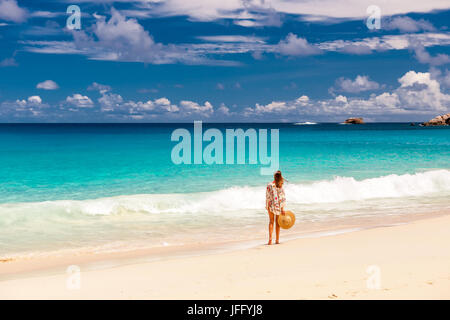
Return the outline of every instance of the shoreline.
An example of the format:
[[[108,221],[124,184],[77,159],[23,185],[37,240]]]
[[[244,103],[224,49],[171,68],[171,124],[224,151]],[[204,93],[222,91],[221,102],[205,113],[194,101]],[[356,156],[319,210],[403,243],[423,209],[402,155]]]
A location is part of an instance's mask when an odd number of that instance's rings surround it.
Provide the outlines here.
[[[7,257],[0,260],[0,282],[15,279],[53,275],[63,272],[70,265],[77,265],[88,271],[113,268],[127,265],[184,258],[189,257],[220,254],[250,249],[266,244],[267,238],[254,238],[252,239],[206,243],[193,243],[185,245],[177,245],[142,248],[117,251],[98,251],[94,249],[77,248],[60,251],[47,251],[35,256],[28,254]],[[288,242],[303,239],[327,237],[360,231],[406,224],[419,220],[428,219],[450,214],[450,210],[442,212],[415,213],[403,215],[397,215],[381,217],[382,221],[377,217],[372,220],[365,217],[352,217],[339,220],[314,223],[308,222],[300,227],[301,221],[291,230],[281,230],[281,242]],[[292,231],[296,228],[304,228],[299,232]]]
[[[415,282],[416,277],[410,277],[410,271],[402,273],[400,269],[410,267],[422,278],[431,278],[436,280],[420,280],[427,292],[431,290],[434,297],[450,299],[450,251],[448,245],[450,236],[447,231],[450,226],[450,214],[443,213],[397,225],[374,227],[340,234],[304,237],[291,240],[287,239],[280,245],[269,246],[260,244],[251,247],[219,252],[215,251],[204,254],[178,256],[150,260],[144,257],[136,257],[135,252],[114,259],[125,259],[115,265],[100,259],[96,268],[80,265],[83,284],[81,290],[67,290],[64,285],[67,278],[66,268],[75,260],[65,261],[65,268],[43,269],[47,271],[15,273],[20,277],[4,279],[4,271],[0,283],[0,298],[5,299],[25,298],[54,299],[129,299],[184,299],[188,298],[209,299],[292,299],[305,298],[334,299],[333,294],[329,297],[322,294],[323,290],[336,291],[334,284],[341,281],[338,289],[356,281],[350,271],[359,265],[358,277],[360,287],[363,278],[367,275],[361,265],[363,259],[368,266],[374,264],[387,265],[396,270],[398,280]],[[294,280],[303,284],[314,280],[327,279],[323,285],[309,287],[310,295],[302,290],[302,296],[286,296],[285,291],[292,292],[288,284],[281,281],[283,275],[270,271],[276,270],[277,260],[290,269],[300,268],[301,273],[290,272]],[[421,291],[414,290],[410,293],[403,292],[397,296],[383,295],[392,289],[364,291],[364,296],[354,294],[332,293],[339,298],[408,298],[423,297]],[[239,291],[234,288],[209,290],[208,283],[221,288],[231,281],[237,285],[233,279],[253,283],[246,289],[238,285]],[[173,286],[179,283],[182,289],[164,289],[164,279],[168,279]],[[271,294],[257,291],[265,283]],[[335,267],[344,274],[338,276],[332,276]],[[440,283],[438,293],[432,290],[435,283]],[[12,266],[16,263],[1,263],[0,269],[7,265]],[[273,283],[280,291],[269,290]],[[361,247],[365,242],[369,248]],[[367,250],[372,250],[374,254],[368,254]],[[402,250],[392,250],[399,246]],[[424,263],[433,265],[425,267]],[[154,289],[150,294],[148,288]],[[149,282],[149,277],[155,282]],[[190,275],[189,280],[184,277]],[[45,282],[45,289],[41,289]],[[155,274],[161,275],[155,278]]]

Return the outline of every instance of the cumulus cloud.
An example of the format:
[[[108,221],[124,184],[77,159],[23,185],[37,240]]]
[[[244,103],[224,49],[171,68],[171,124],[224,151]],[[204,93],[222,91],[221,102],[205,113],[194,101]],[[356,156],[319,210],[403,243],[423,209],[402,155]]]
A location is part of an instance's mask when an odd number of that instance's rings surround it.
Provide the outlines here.
[[[10,105],[15,105],[19,107],[26,107],[39,106],[42,104],[42,100],[40,96],[31,96],[26,99],[19,99],[17,100],[13,103],[3,102]]]
[[[276,51],[282,55],[291,56],[305,56],[319,54],[321,53],[321,50],[316,46],[309,43],[306,39],[298,37],[298,36],[290,32],[287,37],[279,42]]]
[[[131,119],[137,120],[148,119],[154,119],[157,117],[164,117],[167,121],[168,119],[179,120],[186,120],[186,117],[207,118],[214,114],[214,106],[208,101],[202,104],[188,100],[183,100],[176,104],[164,97],[142,101],[126,100],[119,94],[112,92],[110,86],[94,82],[87,89],[98,91],[100,95],[96,102],[92,101],[89,97],[78,93],[73,94],[60,103],[61,110],[68,110],[72,112],[80,112],[84,110],[90,109],[94,112],[110,119],[124,120]],[[225,105],[221,105],[220,114],[231,115],[232,114]],[[26,106],[36,98],[30,97],[28,101],[23,100],[15,102]],[[66,106],[70,107],[69,109],[63,108]]]
[[[289,101],[275,101],[265,105],[257,104],[253,107],[244,109],[244,116],[257,118],[258,119],[268,115],[275,119],[276,117],[289,115],[292,118],[303,116],[317,117],[319,119],[325,119],[341,121],[349,116],[369,116],[373,118],[383,118],[401,115],[416,115],[425,114],[430,115],[448,112],[450,104],[450,95],[441,90],[439,82],[433,79],[429,72],[424,73],[413,71],[409,71],[398,79],[399,87],[391,92],[384,92],[380,94],[372,94],[366,99],[357,97],[353,98],[349,98],[343,95],[339,95],[333,99],[323,99],[315,100],[307,99],[303,96],[297,99]]]
[[[120,97],[119,99],[112,99],[113,102],[110,101],[106,104],[102,102],[102,107],[101,111],[108,114],[113,117],[129,117],[140,120],[162,116],[168,119],[184,120],[188,117],[205,118],[209,118],[214,113],[214,109],[211,103],[205,102],[203,105],[193,101],[183,100],[177,105],[173,103],[168,99],[164,97],[143,102],[141,101],[125,101]],[[108,98],[111,100],[111,94],[108,94]],[[222,107],[221,112],[225,111]],[[115,95],[116,98],[119,96]]]
[[[444,94],[441,90],[439,82],[431,78],[431,74],[429,72],[423,73],[422,72],[409,71],[405,75],[398,79],[398,80],[401,85],[396,92],[399,96],[401,102],[405,104],[406,108],[410,110],[427,110],[425,109],[440,111],[446,111],[450,104],[450,95]]]
[[[441,87],[450,88],[450,72],[447,68],[443,71],[442,71],[434,67],[433,67],[429,70],[432,79],[437,81],[440,83]]]
[[[342,77],[336,80],[335,87],[330,90],[333,91],[339,91],[353,93],[358,93],[360,92],[379,89],[380,85],[376,82],[370,80],[368,76],[363,76],[359,75],[353,80]]]
[[[124,100],[123,99],[121,95],[109,92],[103,91],[101,93],[102,96],[98,99],[102,111],[113,111],[121,108],[121,106]]]
[[[219,108],[217,110],[218,113],[223,115],[228,116],[232,115],[232,113],[228,107],[224,104],[221,104]]]
[[[446,54],[438,54],[434,56],[430,55],[423,45],[419,43],[413,43],[411,47],[414,51],[415,56],[416,58],[420,63],[429,64],[433,66],[436,66],[450,63],[450,56]]]
[[[430,22],[423,19],[415,20],[407,16],[400,16],[392,18],[387,18],[386,21],[383,21],[382,28],[386,30],[398,30],[402,32],[408,32],[431,31],[435,31],[435,29]]]
[[[184,100],[180,102],[180,108],[182,112],[188,115],[195,114],[201,114],[207,117],[209,117],[214,111],[213,107],[211,103],[207,101],[202,105],[196,102],[185,100]]]
[[[106,92],[111,91],[111,87],[107,85],[100,84],[96,82],[93,82],[87,89],[87,90],[92,91]]]
[[[291,103],[283,101],[274,101],[268,104],[264,105],[259,104],[257,103],[254,108],[246,108],[244,111],[244,115],[248,116],[254,114],[266,114],[271,113],[282,114],[286,114],[297,109],[303,103],[301,103],[298,98],[294,103]]]
[[[138,114],[142,116],[149,113],[154,114],[158,114],[167,112],[170,113],[178,112],[179,110],[178,106],[172,104],[170,100],[164,97],[153,100],[149,100],[146,102],[137,102],[131,101],[127,102],[124,106],[129,110],[130,114],[134,114],[134,115]]]
[[[18,23],[24,22],[27,18],[28,14],[27,10],[24,9],[19,7],[17,1],[15,0],[0,0],[0,19],[8,21],[10,21]]]
[[[80,94],[76,93],[71,96],[68,96],[66,99],[66,103],[72,106],[79,108],[90,108],[94,107],[94,103],[93,102],[88,96],[84,96]]]
[[[57,83],[51,80],[47,80],[42,82],[41,82],[37,84],[36,88],[38,89],[49,90],[54,90],[59,89],[59,87]]]
[[[153,38],[136,19],[132,18],[128,19],[115,9],[112,9],[109,21],[103,16],[95,15],[97,20],[91,29],[86,32],[84,31],[73,32],[74,43],[57,43],[61,46],[65,46],[66,52],[79,53],[87,55],[93,59],[113,61],[136,62],[140,62],[156,64],[166,64],[179,62],[189,64],[220,64],[220,62],[215,62],[205,58],[196,53],[176,45],[166,45],[155,42]],[[55,49],[55,42],[49,45]]]
[[[40,96],[30,96],[27,100],[26,104],[33,105],[40,105],[42,102],[42,100]],[[22,100],[22,104],[24,101],[25,100]]]
[[[342,95],[338,95],[335,99],[336,102],[341,102],[346,104],[348,102],[347,97]]]
[[[303,103],[305,104],[309,102],[310,100],[308,96],[304,95],[300,96],[302,97],[297,98],[296,102],[301,104]]]
[[[181,118],[186,116],[197,115],[203,117],[208,117],[214,113],[214,109],[211,103],[207,101],[203,105],[193,101],[185,100],[181,101],[178,105],[173,103],[168,99],[164,97],[146,101],[135,101],[131,100],[127,101],[120,95],[109,91],[101,90],[101,96],[98,100],[100,111],[106,114],[124,116],[133,116],[134,119],[143,119],[148,117],[152,117],[160,115],[164,115],[170,118]],[[98,88],[104,88],[101,86],[92,86]]]
[[[42,109],[46,108],[49,106],[43,102],[40,96],[34,95],[36,96],[31,96],[26,99],[18,99],[13,102],[6,101],[1,104],[0,115],[8,115],[8,117],[15,117],[19,118],[28,117],[34,117],[42,115]]]
[[[99,84],[91,86],[100,92],[98,103],[94,103],[89,97],[78,94],[74,94],[66,98],[60,105],[65,106],[76,107],[68,111],[88,112],[119,121],[128,120],[148,120],[155,119],[181,121],[200,119],[219,120],[231,119],[244,120],[279,121],[283,119],[290,119],[294,121],[306,118],[316,121],[341,121],[350,116],[357,116],[384,121],[403,120],[408,116],[422,117],[424,120],[434,115],[448,112],[450,105],[450,95],[443,90],[444,85],[442,81],[450,80],[448,70],[440,70],[433,68],[428,72],[418,72],[411,70],[398,78],[398,87],[378,94],[373,93],[366,97],[350,97],[343,94],[324,99],[314,99],[304,95],[299,95],[296,99],[284,101],[278,100],[266,103],[257,103],[252,106],[231,112],[229,108],[222,103],[216,110],[209,101],[203,103],[187,100],[181,100],[177,105],[165,97],[141,101],[126,100],[120,95],[110,91],[109,86]],[[48,107],[39,96],[30,96],[29,98],[12,102],[2,102],[0,110],[0,115],[11,114],[10,118],[28,115],[34,117],[42,114],[43,107]],[[374,82],[365,76],[358,76],[354,79],[344,79],[339,83],[349,92],[361,92],[370,87],[375,88]],[[64,116],[55,112],[59,110],[53,110],[56,116]],[[52,112],[52,108],[47,108],[45,112]],[[378,85],[378,89],[383,88]]]

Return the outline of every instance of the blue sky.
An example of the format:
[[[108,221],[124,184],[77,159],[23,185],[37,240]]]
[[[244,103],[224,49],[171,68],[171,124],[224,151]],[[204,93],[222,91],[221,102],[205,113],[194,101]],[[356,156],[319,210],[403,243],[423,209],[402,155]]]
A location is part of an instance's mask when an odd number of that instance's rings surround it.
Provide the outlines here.
[[[272,0],[196,0],[88,1],[82,0],[60,1],[0,0],[0,122],[181,122],[200,120],[215,122],[342,121],[351,116],[361,116],[370,121],[424,121],[437,115],[450,112],[450,34],[448,27],[450,8],[448,1],[384,1],[318,0],[314,1]],[[69,30],[66,26],[68,5],[77,4],[81,10],[81,30]],[[372,8],[375,4],[381,12],[381,29],[369,29],[367,24]]]

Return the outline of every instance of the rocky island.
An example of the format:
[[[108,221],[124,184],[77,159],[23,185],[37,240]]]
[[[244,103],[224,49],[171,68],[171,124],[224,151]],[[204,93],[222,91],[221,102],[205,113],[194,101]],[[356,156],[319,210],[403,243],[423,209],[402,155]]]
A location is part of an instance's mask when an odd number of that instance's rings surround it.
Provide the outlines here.
[[[422,123],[421,125],[424,126],[441,126],[450,125],[450,113],[446,113],[448,114],[438,116],[434,118],[427,122]]]
[[[350,118],[346,119],[344,123],[349,124],[364,124],[363,118]]]

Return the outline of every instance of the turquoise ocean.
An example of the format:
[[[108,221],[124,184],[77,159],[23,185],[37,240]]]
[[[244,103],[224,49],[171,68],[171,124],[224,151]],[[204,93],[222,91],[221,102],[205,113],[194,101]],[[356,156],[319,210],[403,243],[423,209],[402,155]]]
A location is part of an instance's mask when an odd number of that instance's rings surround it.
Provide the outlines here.
[[[171,133],[178,128],[193,130],[193,123],[180,124],[0,124],[0,257],[40,254],[65,250],[115,251],[198,243],[209,243],[266,237],[265,185],[273,179],[260,174],[261,164],[208,165],[204,164],[176,165],[171,161],[171,152],[176,143],[171,141]],[[374,217],[381,221],[386,217],[450,210],[450,127],[422,127],[401,123],[370,123],[363,125],[346,125],[334,123],[283,123],[279,124],[203,124],[203,128],[232,129],[279,129],[279,150],[280,168],[288,181],[285,186],[288,207],[297,214],[297,223],[294,232],[311,223],[335,223],[348,219]]]

